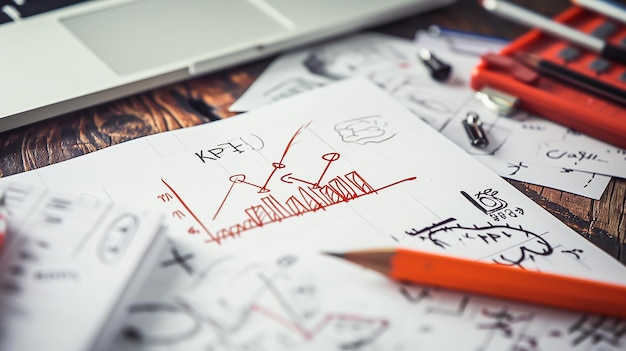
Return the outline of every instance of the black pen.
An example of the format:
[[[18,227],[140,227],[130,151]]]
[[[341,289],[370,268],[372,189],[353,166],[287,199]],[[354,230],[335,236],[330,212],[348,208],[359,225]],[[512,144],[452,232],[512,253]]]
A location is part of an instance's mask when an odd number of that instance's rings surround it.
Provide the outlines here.
[[[603,40],[560,23],[536,13],[505,1],[491,0],[480,0],[482,6],[489,11],[500,16],[524,25],[537,28],[543,32],[547,33],[570,42],[597,53],[609,59],[621,62],[626,63],[626,50],[617,46],[609,44]]]
[[[540,73],[576,87],[592,94],[622,105],[626,105],[626,90],[620,88],[577,72],[557,63],[542,59],[536,55],[525,53],[518,53],[515,56],[519,61],[535,69]]]

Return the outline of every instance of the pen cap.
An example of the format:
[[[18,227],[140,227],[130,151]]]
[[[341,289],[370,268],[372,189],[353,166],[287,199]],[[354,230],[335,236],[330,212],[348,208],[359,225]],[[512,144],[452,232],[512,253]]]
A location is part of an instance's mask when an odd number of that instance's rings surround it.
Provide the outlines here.
[[[449,78],[452,68],[450,65],[442,61],[431,53],[428,49],[421,49],[418,54],[419,59],[426,67],[429,70],[431,77],[438,81],[443,81]]]

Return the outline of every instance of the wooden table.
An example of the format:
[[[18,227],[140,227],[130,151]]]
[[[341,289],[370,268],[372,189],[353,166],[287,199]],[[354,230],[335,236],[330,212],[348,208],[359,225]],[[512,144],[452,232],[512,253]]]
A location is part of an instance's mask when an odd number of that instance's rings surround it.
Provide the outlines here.
[[[195,125],[231,116],[227,109],[232,102],[239,97],[272,60],[267,59],[202,76],[198,78],[68,114],[0,134],[0,176],[7,176],[59,162],[142,136]],[[548,188],[515,181],[509,182],[573,229],[621,261],[626,264],[626,214],[626,179],[613,179],[599,201]],[[523,33],[528,29],[491,15],[479,7],[476,0],[458,0],[456,4],[447,8],[416,16],[374,29],[376,31],[408,38],[412,38],[416,30],[434,24],[449,28],[512,39]],[[569,6],[569,0],[521,0],[516,2],[550,16],[559,12]]]

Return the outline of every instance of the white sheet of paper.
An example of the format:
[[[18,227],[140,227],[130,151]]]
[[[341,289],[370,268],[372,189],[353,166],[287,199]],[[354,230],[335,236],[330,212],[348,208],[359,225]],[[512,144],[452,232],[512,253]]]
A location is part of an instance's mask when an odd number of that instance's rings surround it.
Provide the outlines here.
[[[558,183],[566,179],[569,185],[572,189],[576,187],[576,193],[590,198],[598,199],[607,187],[611,177],[597,175],[594,173],[590,173],[575,171],[565,168],[558,168],[531,163],[508,161],[489,156],[483,156],[475,155],[475,158],[495,172],[506,178],[554,188],[560,188]]]
[[[166,245],[161,213],[152,213],[111,205],[110,201],[102,201],[89,196],[75,196],[9,180],[0,183],[0,190],[7,208],[10,234],[3,246],[0,258],[0,350],[108,350],[124,322],[127,308],[135,300]]]
[[[245,112],[329,83],[339,79],[368,74],[370,72],[391,67],[405,67],[414,63],[414,46],[408,41],[404,39],[372,32],[347,37],[342,40],[328,42],[281,56],[278,61],[273,62],[257,81],[250,86],[242,96],[229,107],[230,112]]]
[[[516,117],[519,122],[516,130],[498,151],[498,156],[505,158],[511,156],[531,162],[552,166],[610,175],[622,178],[626,177],[626,150],[604,143],[575,131],[541,118],[521,113]],[[515,145],[524,145],[524,147],[515,147]]]
[[[119,338],[115,350],[237,350],[249,348],[279,350],[397,350],[414,348],[503,350],[532,345],[542,349],[592,348],[597,342],[608,351],[625,347],[623,334],[598,341],[587,332],[589,325],[624,328],[623,321],[543,308],[426,287],[395,283],[380,275],[323,254],[363,248],[399,246],[515,266],[626,284],[626,267],[563,224],[400,105],[393,98],[363,78],[338,82],[226,120],[137,139],[54,165],[0,180],[27,180],[96,197],[168,212],[172,247],[153,274],[140,299],[131,307],[127,332]]]
[[[524,130],[527,126],[516,120],[510,121],[483,107],[474,97],[474,93],[469,86],[469,77],[478,60],[476,56],[467,54],[467,50],[460,50],[448,37],[433,37],[421,31],[416,38],[416,43],[403,39],[376,33],[364,33],[281,56],[272,63],[251,86],[231,107],[231,111],[244,111],[273,102],[345,77],[364,76],[371,80],[391,94],[418,116],[472,154],[489,155],[494,158],[488,164],[494,166],[493,171],[500,172],[506,168],[510,160],[554,167],[550,172],[544,167],[534,167],[513,179],[551,187],[596,199],[600,198],[604,190],[599,184],[608,184],[610,177],[599,175],[606,172],[620,176],[619,167],[603,168],[597,171],[587,167],[581,170],[597,173],[595,178],[597,186],[581,188],[577,179],[587,177],[584,173],[576,176],[560,177],[561,168],[574,169],[578,168],[548,160],[541,160],[535,155],[519,149],[519,141],[510,142],[509,138],[516,134],[525,135]],[[472,149],[460,121],[469,110],[479,111],[481,116],[488,121],[491,146],[484,150]],[[453,66],[452,78],[445,84],[435,82],[429,75],[427,71],[415,58],[420,47],[429,48]],[[545,131],[543,138],[548,139],[563,135],[568,130],[544,119],[542,123]],[[590,150],[603,149],[607,145],[584,136],[591,141]],[[324,69],[311,69],[310,61],[321,62],[316,67],[329,66]],[[504,153],[499,150],[504,145],[509,146]],[[498,173],[506,178],[508,172]],[[326,60],[313,60],[317,56]],[[491,40],[489,48],[494,48]],[[472,47],[477,45],[475,40]]]

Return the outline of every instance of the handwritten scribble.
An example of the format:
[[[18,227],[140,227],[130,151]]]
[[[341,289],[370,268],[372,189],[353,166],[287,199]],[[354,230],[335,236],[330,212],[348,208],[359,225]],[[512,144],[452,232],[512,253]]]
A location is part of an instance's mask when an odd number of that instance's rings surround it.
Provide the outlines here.
[[[581,162],[585,161],[589,162],[591,161],[603,163],[608,163],[609,161],[600,158],[600,155],[590,152],[584,150],[572,151],[556,149],[553,149],[546,151],[545,155],[550,159],[556,159],[554,160],[563,159],[573,160],[573,164],[577,165]]]
[[[453,112],[448,105],[442,102],[433,99],[421,98],[414,95],[410,95],[407,99],[411,102],[415,103],[415,104],[424,108],[431,111],[442,114],[449,114]]]
[[[584,186],[584,188],[587,188],[589,185],[594,179],[596,175],[596,173],[592,173],[591,176],[587,182]]]
[[[601,316],[593,316],[583,315],[568,328],[568,333],[573,336],[572,342],[572,346],[576,346],[586,341],[594,345],[605,343],[617,347],[623,346],[625,341],[626,331],[626,320]]]
[[[285,168],[284,160],[290,150],[294,144],[297,138],[302,132],[310,123],[310,122],[305,125],[301,126],[292,136],[288,143],[284,149],[283,153],[279,161],[272,163],[272,171],[269,175],[265,181],[264,185],[257,185],[246,181],[246,174],[237,174],[230,177],[229,179],[232,183],[218,209],[213,217],[214,220],[217,217],[223,206],[227,200],[235,184],[246,184],[258,188],[258,193],[266,193],[270,191],[267,187],[272,178],[277,170]]]
[[[268,177],[265,183],[259,192],[267,192],[267,185],[270,181],[277,170],[280,169],[285,168],[284,160],[290,150],[293,146],[295,142],[297,137],[309,126],[311,122],[309,122],[298,129],[292,136],[288,143],[284,149],[283,153],[279,161],[272,163],[273,170]]]
[[[181,255],[176,248],[172,248],[170,251],[172,255],[172,258],[164,261],[161,263],[161,267],[165,267],[175,265],[179,265],[190,275],[194,273],[194,270],[192,266],[189,262],[194,256],[192,253]]]
[[[17,236],[13,247],[15,248],[11,254],[16,256],[11,265],[5,275],[0,277],[0,292],[8,294],[17,294],[23,291],[22,284],[32,270],[38,267],[41,263],[41,256],[45,256],[50,249],[50,245],[48,242],[26,236]]]
[[[161,302],[141,302],[131,305],[128,312],[127,324],[122,333],[125,339],[133,343],[151,346],[168,346],[173,345],[197,335],[201,328],[201,317],[190,310],[176,304]],[[153,325],[148,327],[144,325],[145,321],[156,319],[169,321],[168,328],[157,328]]]
[[[481,245],[496,245],[506,242],[520,242],[521,244],[503,253],[492,259],[495,263],[506,265],[523,267],[525,262],[529,260],[533,261],[537,255],[546,257],[554,254],[554,249],[551,244],[540,235],[520,227],[512,227],[507,224],[501,225],[495,225],[490,223],[482,226],[463,226],[459,224],[452,226],[444,225],[455,220],[454,218],[450,218],[441,222],[419,230],[414,228],[409,229],[404,232],[407,235],[421,239],[423,241],[428,242],[442,249],[452,248],[454,243],[461,242],[466,246],[467,242],[474,241]]]
[[[380,318],[370,318],[352,314],[332,313],[325,314],[322,319],[309,328],[305,327],[305,321],[301,318],[312,319],[316,314],[312,312],[304,313],[296,313],[293,308],[282,292],[274,285],[271,279],[263,275],[258,276],[276,301],[278,301],[281,308],[289,317],[288,319],[279,316],[280,314],[264,307],[260,304],[253,304],[251,307],[253,311],[263,314],[269,319],[283,326],[283,327],[294,331],[305,340],[312,340],[324,331],[335,333],[335,339],[339,339],[338,342],[341,349],[348,350],[357,349],[375,340],[388,326],[387,320]],[[316,288],[310,284],[305,285],[301,285],[297,288],[298,294],[316,294]]]
[[[506,309],[492,310],[486,308],[481,311],[482,315],[490,320],[489,322],[479,324],[477,329],[486,329],[500,331],[505,337],[510,338],[514,336],[513,325],[517,323],[528,322],[534,318],[534,314],[530,313],[520,314],[516,315]]]
[[[461,191],[461,194],[471,202],[472,204],[483,212],[487,214],[499,211],[507,207],[508,203],[504,200],[498,196],[498,191],[491,189],[485,189],[485,190],[477,192],[473,197],[464,191]]]
[[[421,302],[431,297],[432,293],[430,288],[424,287],[420,288],[417,293],[413,293],[409,287],[402,285],[400,288],[400,292],[403,297],[412,304],[416,304]]]
[[[388,71],[377,71],[369,74],[368,78],[397,99],[401,101],[412,110],[413,107],[438,114],[447,116],[451,115],[454,111],[447,102],[437,99],[435,94],[430,91],[427,85],[424,84],[425,77],[421,75],[407,75],[406,71],[402,70],[390,70]]]
[[[358,350],[374,343],[388,330],[391,322],[385,317],[323,309],[318,282],[307,274],[295,274],[300,258],[289,253],[265,263],[239,260],[232,256],[221,259],[200,272],[197,282],[188,293],[180,295],[175,302],[145,302],[137,303],[131,307],[129,321],[125,334],[127,341],[148,346],[152,345],[173,346],[197,337],[206,340],[205,349],[248,349],[287,350],[300,349],[305,346],[314,349]],[[160,328],[149,325],[152,318],[170,321],[173,328]],[[202,329],[202,336],[197,331]],[[211,294],[203,293],[210,290]]]
[[[167,202],[176,199],[200,228],[191,225],[187,233],[196,234],[201,230],[210,237],[204,241],[219,243],[226,239],[239,237],[244,232],[273,223],[277,223],[287,219],[326,209],[332,206],[355,200],[363,196],[376,194],[380,191],[417,178],[409,177],[375,188],[356,170],[335,174],[331,172],[333,164],[341,161],[341,155],[336,152],[322,153],[320,157],[323,162],[323,166],[316,177],[311,179],[294,174],[285,162],[286,158],[310,124],[310,122],[299,127],[289,140],[278,160],[271,163],[271,170],[261,183],[253,180],[244,173],[229,175],[230,185],[212,217],[214,222],[229,205],[229,200],[237,191],[241,187],[255,188],[259,198],[252,199],[248,205],[242,207],[240,202],[234,205],[241,209],[244,219],[212,232],[190,208],[172,186],[163,179],[160,179],[170,191],[157,196],[158,201]],[[387,125],[378,116],[371,116],[346,122],[346,126],[357,123],[364,127],[369,126],[376,130],[379,137],[384,135],[384,139],[376,139],[378,143],[391,137],[381,127]],[[272,187],[282,184],[281,195],[272,192]],[[186,217],[180,208],[177,217],[182,220]],[[370,135],[367,142],[374,142]],[[285,191],[284,186],[290,189]]]
[[[527,168],[529,167],[522,162],[518,162],[517,164],[510,163],[509,162],[507,167],[509,168],[513,168],[513,171],[508,175],[515,175],[523,168]]]
[[[573,255],[576,259],[580,259],[582,253],[583,255],[584,251],[580,249],[571,249],[569,250],[561,250],[561,253],[567,253]]]
[[[406,178],[375,189],[356,170],[340,176],[336,176],[324,184],[320,184],[316,187],[308,187],[298,186],[293,193],[281,199],[271,194],[261,197],[260,202],[253,203],[243,210],[245,219],[226,228],[221,229],[216,232],[216,238],[205,240],[209,242],[238,237],[244,232],[273,223],[278,223],[284,220],[327,209],[332,206],[348,202],[364,196],[375,194],[384,189],[409,181],[414,181],[415,177]]]
[[[214,161],[224,158],[228,155],[237,154],[242,154],[247,151],[258,151],[264,149],[264,144],[263,140],[254,134],[250,134],[250,138],[241,137],[222,143],[217,144],[216,146],[206,150],[201,150],[193,154],[203,163],[207,163],[207,160]],[[223,154],[229,150],[231,154]],[[205,155],[205,151],[208,153]]]
[[[583,187],[583,188],[587,188],[593,181],[595,179],[596,173],[591,173],[591,175]],[[575,170],[568,168],[562,168],[560,172],[561,173],[566,174],[575,172]]]
[[[334,128],[341,137],[342,141],[349,143],[355,143],[360,145],[364,145],[368,143],[379,143],[392,138],[395,134],[388,133],[385,128],[388,124],[379,116],[368,116],[348,120],[338,123]]]
[[[160,180],[169,190],[178,201],[185,209],[194,219],[195,221],[202,229],[208,236],[215,240],[215,236],[212,233],[208,228],[191,209],[181,197],[174,189],[174,188],[163,179]]]
[[[122,258],[126,250],[130,244],[139,227],[139,219],[135,214],[125,213],[113,220],[106,229],[100,242],[99,255],[102,262],[108,264],[115,264]]]

